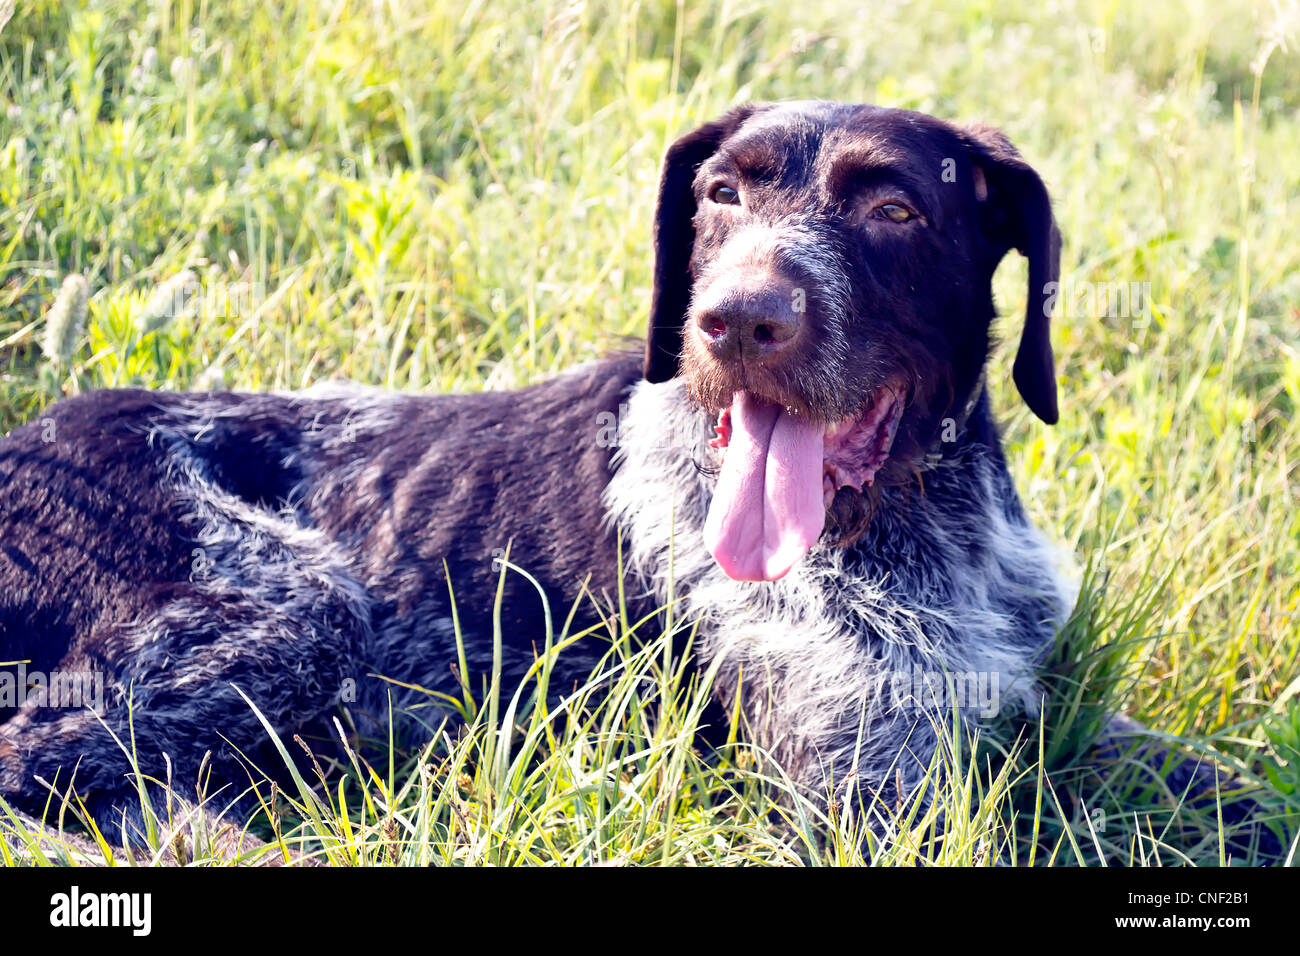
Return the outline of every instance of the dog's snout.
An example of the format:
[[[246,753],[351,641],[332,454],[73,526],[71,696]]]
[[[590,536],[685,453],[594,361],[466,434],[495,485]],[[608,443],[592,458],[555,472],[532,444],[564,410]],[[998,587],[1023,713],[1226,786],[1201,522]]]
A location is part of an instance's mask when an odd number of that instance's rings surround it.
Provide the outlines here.
[[[696,321],[711,354],[719,360],[761,361],[781,351],[797,337],[801,327],[801,314],[798,310],[795,290],[780,282],[769,282],[758,285],[739,285],[727,290],[697,314]]]

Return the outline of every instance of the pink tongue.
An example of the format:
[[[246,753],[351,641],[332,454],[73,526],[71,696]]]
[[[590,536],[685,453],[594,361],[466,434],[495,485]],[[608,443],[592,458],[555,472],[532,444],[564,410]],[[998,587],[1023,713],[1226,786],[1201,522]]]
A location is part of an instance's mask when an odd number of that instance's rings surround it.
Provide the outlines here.
[[[705,543],[724,572],[733,579],[757,581],[781,579],[807,552],[822,533],[825,517],[823,494],[824,426],[811,424],[774,405],[741,391],[735,394],[730,411],[731,433],[704,530]]]

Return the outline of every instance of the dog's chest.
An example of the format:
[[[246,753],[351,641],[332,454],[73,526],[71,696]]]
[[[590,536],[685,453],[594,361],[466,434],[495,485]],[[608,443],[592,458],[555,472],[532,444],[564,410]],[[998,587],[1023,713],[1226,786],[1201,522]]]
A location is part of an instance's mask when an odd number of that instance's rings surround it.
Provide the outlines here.
[[[974,444],[957,449],[927,476],[923,495],[887,488],[865,534],[850,548],[817,546],[789,574],[775,582],[737,582],[725,577],[705,548],[703,532],[711,495],[710,420],[690,405],[679,382],[637,385],[625,406],[614,473],[604,496],[609,515],[623,533],[630,566],[657,601],[680,597],[678,619],[701,622],[705,655],[718,662],[722,685],[738,682],[740,670],[760,668],[787,701],[803,701],[810,707],[868,694],[871,687],[918,671],[983,674],[1019,703],[1033,705],[1033,667],[1073,603],[1073,590],[1056,549],[1024,519],[1003,464]]]

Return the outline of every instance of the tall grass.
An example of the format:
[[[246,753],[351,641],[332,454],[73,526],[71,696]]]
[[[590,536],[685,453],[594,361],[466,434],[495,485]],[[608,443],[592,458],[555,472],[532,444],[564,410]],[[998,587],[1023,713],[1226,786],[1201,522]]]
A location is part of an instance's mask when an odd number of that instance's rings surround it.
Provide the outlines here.
[[[32,0],[0,32],[0,428],[32,419],[54,398],[103,386],[295,388],[336,375],[421,392],[513,387],[598,355],[643,326],[649,286],[649,224],[659,156],[674,134],[740,100],[810,97],[871,101],[1001,126],[1048,181],[1066,240],[1062,273],[1075,284],[1149,284],[1139,315],[1116,315],[1098,302],[1063,303],[1054,327],[1063,402],[1062,423],[1047,429],[1023,410],[1007,375],[1024,299],[1024,265],[1013,256],[996,277],[1004,336],[989,369],[1014,476],[1034,521],[1060,537],[1090,571],[1084,601],[1058,649],[1046,722],[993,727],[942,750],[951,778],[926,806],[885,808],[897,824],[884,841],[851,838],[861,821],[826,819],[788,796],[741,739],[716,759],[695,754],[689,731],[705,689],[667,664],[655,622],[615,640],[605,673],[561,710],[545,711],[533,689],[462,701],[428,752],[394,751],[391,764],[325,766],[254,824],[261,836],[339,862],[857,862],[863,852],[876,862],[1220,862],[1217,811],[1190,809],[1133,770],[1101,783],[1083,759],[1104,712],[1113,705],[1258,779],[1281,812],[1300,808],[1300,545],[1295,468],[1300,455],[1300,244],[1296,244],[1300,16],[1294,4],[935,3],[686,4],[619,0],[478,3]],[[69,275],[85,279],[84,324],[51,339],[48,330]],[[1,850],[51,845],[0,810]],[[209,842],[204,814],[189,815],[186,855]],[[164,799],[152,798],[159,841],[178,830]]]

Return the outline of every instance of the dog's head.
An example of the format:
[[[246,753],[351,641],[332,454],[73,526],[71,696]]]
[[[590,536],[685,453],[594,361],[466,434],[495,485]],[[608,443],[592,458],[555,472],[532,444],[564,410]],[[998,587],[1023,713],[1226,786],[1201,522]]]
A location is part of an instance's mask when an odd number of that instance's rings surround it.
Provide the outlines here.
[[[1023,398],[1040,419],[1055,423],[1058,408],[1048,324],[1058,271],[1059,239],[1044,183],[1001,134],[989,128],[956,126],[918,113],[862,105],[810,102],[741,107],[675,141],[665,158],[655,223],[655,279],[644,375],[654,383],[683,374],[693,400],[718,415],[720,473],[706,528],[706,542],[724,570],[735,579],[770,580],[783,576],[825,531],[844,544],[866,527],[874,485],[905,482],[970,408],[989,352],[993,271],[1012,247],[1029,259],[1029,298],[1012,376]]]

